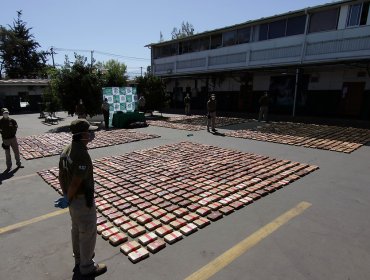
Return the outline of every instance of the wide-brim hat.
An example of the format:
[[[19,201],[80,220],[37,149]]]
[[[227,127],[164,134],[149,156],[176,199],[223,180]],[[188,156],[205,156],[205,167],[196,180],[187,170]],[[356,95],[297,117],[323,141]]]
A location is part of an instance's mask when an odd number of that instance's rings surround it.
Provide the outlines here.
[[[94,126],[90,124],[87,120],[83,119],[79,119],[72,121],[70,127],[72,134],[76,134],[84,132],[93,131],[97,130],[99,128],[96,126]]]

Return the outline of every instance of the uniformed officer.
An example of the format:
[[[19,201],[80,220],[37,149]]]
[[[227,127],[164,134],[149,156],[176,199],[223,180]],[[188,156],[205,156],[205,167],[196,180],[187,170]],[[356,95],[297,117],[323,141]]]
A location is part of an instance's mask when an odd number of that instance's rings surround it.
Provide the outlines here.
[[[92,126],[84,119],[73,120],[70,126],[72,134],[72,143],[65,147],[60,157],[59,166],[59,180],[64,196],[55,202],[55,207],[65,208],[69,206],[69,210],[72,222],[72,243],[75,260],[75,265],[74,272],[80,271],[83,276],[97,276],[106,272],[107,268],[105,264],[98,264],[93,260],[96,241],[97,227],[96,222],[97,218],[94,197],[94,190],[93,167],[91,159],[87,149],[87,145],[94,137],[94,131],[98,127]]]
[[[2,135],[2,142],[3,140],[2,146],[5,151],[7,169],[5,171],[7,172],[11,170],[12,164],[10,149],[10,146],[13,150],[16,162],[16,164],[18,168],[22,167],[21,163],[20,158],[19,148],[16,136],[17,129],[18,127],[17,122],[13,119],[9,117],[9,112],[7,108],[3,108],[2,110],[3,112],[3,116],[0,120],[0,131]]]
[[[216,99],[214,94],[212,94],[207,103],[207,114],[208,118],[207,125],[207,131],[209,131],[209,127],[211,126],[213,132],[214,132],[218,131],[215,128],[216,114],[216,110],[217,106]]]

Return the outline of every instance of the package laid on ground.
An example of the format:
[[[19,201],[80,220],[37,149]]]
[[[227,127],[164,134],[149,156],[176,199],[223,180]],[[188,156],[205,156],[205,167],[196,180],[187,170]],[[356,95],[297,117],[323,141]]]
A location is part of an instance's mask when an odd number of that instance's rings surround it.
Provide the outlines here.
[[[130,241],[125,243],[120,247],[120,251],[126,255],[127,255],[131,252],[140,248],[142,246],[136,241]]]
[[[155,232],[159,237],[163,237],[169,233],[173,231],[173,230],[169,225],[165,225],[161,227],[160,227],[155,230]]]
[[[121,217],[114,220],[113,221],[114,225],[118,226],[122,226],[121,225],[128,222],[129,221],[131,220],[128,217],[124,216]]]
[[[163,225],[159,222],[160,221],[155,220],[150,222],[146,224],[145,223],[145,228],[149,231],[153,231],[159,227]]]
[[[210,213],[207,217],[210,221],[216,221],[222,218],[223,216],[223,214],[218,211],[214,211]]]
[[[192,223],[190,223],[180,228],[180,232],[185,235],[187,236],[197,231],[198,230],[196,225]]]
[[[103,238],[103,239],[108,240],[110,236],[114,235],[115,234],[119,233],[119,229],[115,227],[113,227],[111,228],[106,230],[101,233],[101,234]]]
[[[203,228],[208,225],[210,224],[210,222],[207,218],[201,217],[198,219],[193,221],[194,224],[199,228]]]
[[[134,263],[135,263],[144,259],[148,257],[149,257],[149,252],[144,248],[139,248],[139,249],[132,252],[128,254],[128,258]]]
[[[164,238],[165,241],[170,244],[173,244],[179,240],[182,239],[183,235],[179,231],[175,231],[173,232],[172,232],[166,235]]]
[[[145,246],[150,243],[158,239],[158,236],[153,232],[149,232],[151,233],[147,233],[143,235],[138,238],[139,243],[140,243]]]
[[[120,232],[118,233],[117,233],[109,237],[109,242],[114,246],[116,246],[122,243],[127,241],[128,240],[128,236],[124,233]]]
[[[113,227],[113,224],[109,222],[107,222],[102,224],[98,226],[97,225],[97,230],[98,234],[100,234],[104,231]]]
[[[146,229],[142,226],[137,226],[128,230],[128,235],[133,238],[135,238],[145,233],[146,231]]]
[[[147,248],[149,252],[154,253],[155,253],[166,247],[166,243],[161,239],[158,239],[153,242],[147,245]]]

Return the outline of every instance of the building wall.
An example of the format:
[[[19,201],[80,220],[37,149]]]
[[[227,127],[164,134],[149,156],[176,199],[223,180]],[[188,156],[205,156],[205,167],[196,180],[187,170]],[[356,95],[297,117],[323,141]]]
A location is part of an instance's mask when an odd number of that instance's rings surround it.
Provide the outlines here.
[[[0,86],[0,102],[1,106],[7,107],[10,111],[12,113],[31,111],[35,112],[40,111],[40,103],[42,100],[42,96],[45,90],[45,87],[37,86],[19,86],[14,85],[10,86]],[[28,106],[22,108],[20,102],[28,102]],[[20,99],[19,93],[22,93],[28,97]]]
[[[29,96],[34,95],[42,95],[44,91],[44,87],[34,86],[1,86],[0,89],[0,97],[3,96],[18,96],[18,93],[21,92],[27,92]]]

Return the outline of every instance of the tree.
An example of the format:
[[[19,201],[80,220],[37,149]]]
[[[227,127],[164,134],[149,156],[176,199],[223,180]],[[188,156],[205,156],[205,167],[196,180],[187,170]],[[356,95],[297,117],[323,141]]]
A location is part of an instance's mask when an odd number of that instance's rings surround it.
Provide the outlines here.
[[[167,102],[166,103],[165,88],[163,83],[160,78],[147,73],[144,77],[136,77],[137,88],[137,92],[138,96],[143,95],[146,101],[146,109],[150,111],[158,110],[160,111],[166,106]]]
[[[36,50],[40,47],[39,43],[34,40],[34,36],[30,32],[32,28],[27,28],[25,22],[21,19],[22,11],[17,11],[18,17],[13,23],[13,26],[8,25],[8,29],[0,25],[0,50],[1,66],[0,68],[4,70],[8,78],[35,78],[44,77],[46,73],[46,63],[48,52],[38,51]]]
[[[102,64],[102,66],[103,70],[102,70],[104,82],[103,81],[103,86],[108,87],[119,87],[126,86],[128,78],[127,73],[127,66],[124,64],[112,59],[113,60],[108,60],[107,62]]]
[[[54,71],[49,72],[51,81],[50,84],[52,95],[57,95],[60,100],[63,109],[67,110],[69,112],[75,112],[75,107],[81,98],[83,102],[88,115],[92,116],[100,113],[102,98],[102,94],[101,90],[103,83],[103,77],[99,71],[93,71],[90,64],[88,63],[86,57],[75,54],[75,60],[72,64],[69,60],[68,56],[66,56],[65,62],[63,67]]]
[[[172,39],[177,39],[184,38],[189,36],[194,35],[194,29],[193,25],[187,22],[182,22],[182,24],[181,28],[177,29],[178,28],[174,27],[171,33]]]

